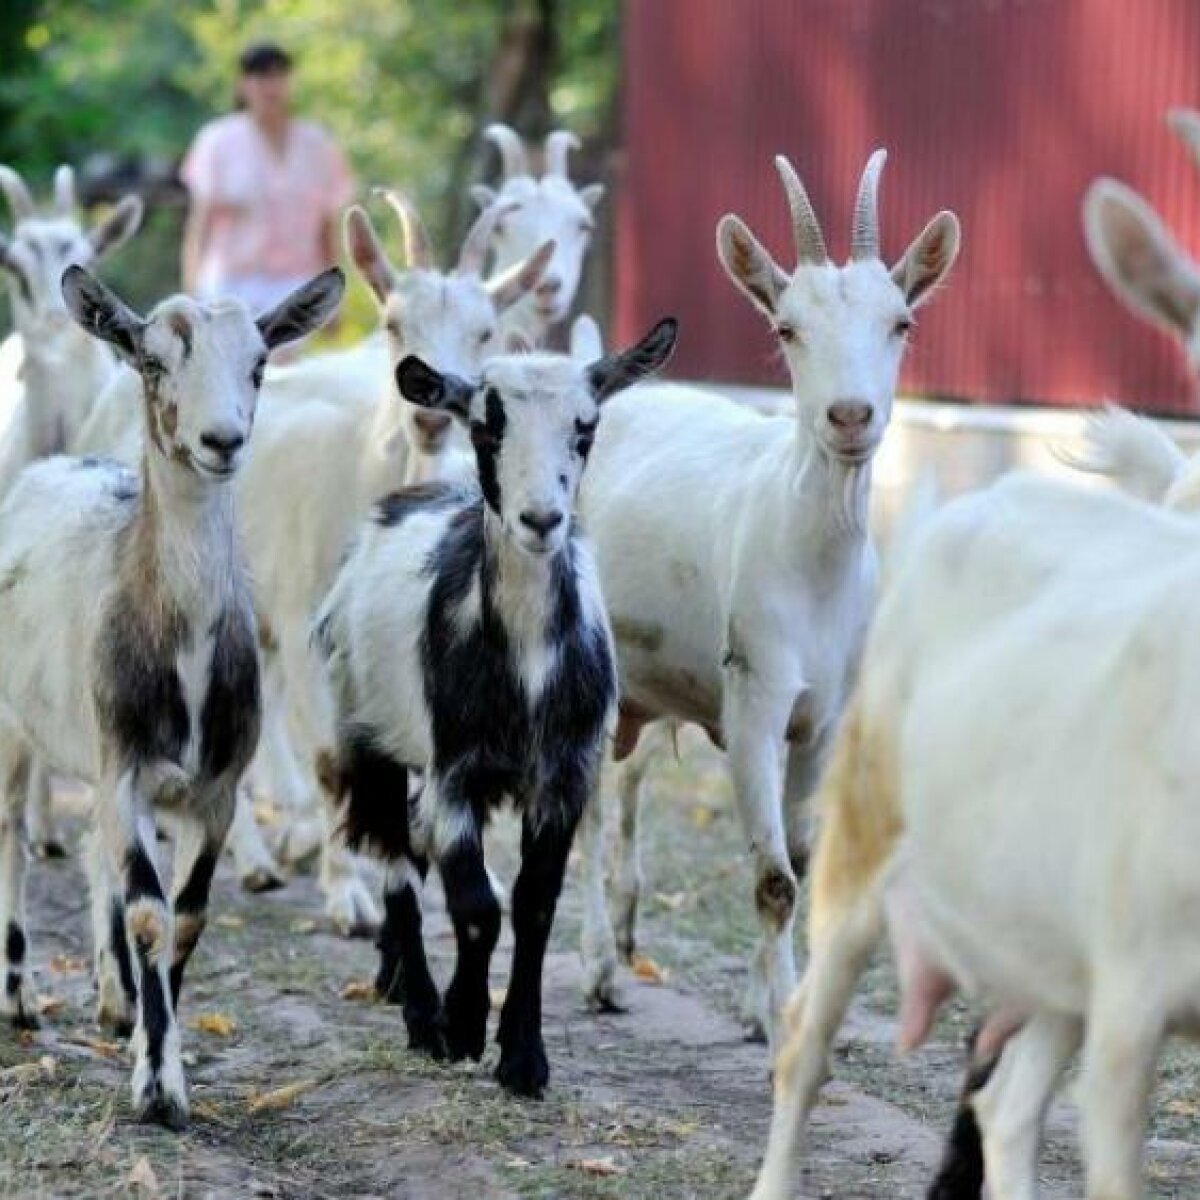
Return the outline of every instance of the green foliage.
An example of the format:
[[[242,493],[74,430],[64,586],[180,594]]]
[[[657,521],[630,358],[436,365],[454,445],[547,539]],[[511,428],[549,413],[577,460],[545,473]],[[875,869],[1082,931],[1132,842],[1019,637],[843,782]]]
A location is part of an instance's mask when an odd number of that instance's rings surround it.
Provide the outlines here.
[[[483,168],[476,137],[489,112],[489,79],[505,28],[522,19],[552,21],[558,38],[549,94],[555,117],[590,140],[606,129],[616,71],[617,0],[224,0],[5,0],[0,28],[0,160],[21,169],[37,192],[46,189],[55,164],[101,154],[176,162],[202,123],[231,108],[238,52],[250,41],[266,37],[287,47],[296,59],[297,109],[330,129],[347,154],[363,194],[374,184],[397,186],[414,195],[446,257],[470,212],[462,197],[471,174]],[[171,290],[178,283],[177,214],[159,215],[145,244],[127,247],[112,273],[146,298]],[[352,313],[370,313],[359,297]]]

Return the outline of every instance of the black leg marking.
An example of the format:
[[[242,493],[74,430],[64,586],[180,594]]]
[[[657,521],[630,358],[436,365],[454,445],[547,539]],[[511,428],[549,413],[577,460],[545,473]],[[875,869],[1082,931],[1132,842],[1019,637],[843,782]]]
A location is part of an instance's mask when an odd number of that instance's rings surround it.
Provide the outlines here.
[[[176,939],[175,956],[170,969],[170,984],[173,1003],[177,1010],[184,971],[197,944],[205,923],[210,891],[217,863],[217,851],[206,847],[198,855],[187,879],[174,900]]]
[[[506,1090],[522,1096],[541,1098],[550,1075],[541,1032],[543,963],[571,844],[573,829],[553,822],[533,832],[526,817],[522,840],[522,864],[513,892],[512,914],[515,942],[512,970],[507,997],[502,1011],[498,1039],[502,1054],[496,1077]]]
[[[153,863],[139,841],[129,852],[126,863],[126,901],[130,904],[141,898],[149,897],[161,901],[165,899],[157,871]]]
[[[397,890],[385,891],[385,917],[378,943],[381,954],[379,973],[376,980],[376,990],[387,1003],[402,1005],[410,1049],[426,1052],[438,1060],[446,1058],[445,1020],[439,995],[429,969],[423,945],[421,903],[407,879]],[[423,879],[427,869],[427,862],[423,859],[416,865]]]
[[[155,1075],[162,1069],[163,1044],[170,1025],[170,1012],[157,968],[140,949],[138,953],[141,978],[143,1024],[147,1043],[147,1057]]]
[[[483,1055],[490,1004],[488,977],[491,956],[499,936],[501,913],[486,872],[480,843],[476,838],[459,844],[441,861],[440,868],[457,942],[457,959],[455,972],[444,1001],[447,1031],[446,1036],[448,1051],[452,1059],[471,1058],[477,1062]]]
[[[950,1136],[937,1174],[927,1194],[927,1200],[981,1200],[985,1178],[982,1137],[973,1107],[973,1098],[989,1081],[999,1060],[999,1055],[981,1063],[975,1062],[975,1049],[980,1031],[977,1027],[968,1040],[968,1068]]]
[[[137,995],[127,933],[124,906],[119,900],[114,898],[111,908],[110,929],[110,948],[117,965],[121,987],[131,1006],[136,1005]],[[117,1031],[125,1036],[132,1032],[131,1026]]]
[[[6,936],[6,960],[9,966],[19,967],[23,964],[26,951],[26,939],[23,931],[16,921],[9,920]]]

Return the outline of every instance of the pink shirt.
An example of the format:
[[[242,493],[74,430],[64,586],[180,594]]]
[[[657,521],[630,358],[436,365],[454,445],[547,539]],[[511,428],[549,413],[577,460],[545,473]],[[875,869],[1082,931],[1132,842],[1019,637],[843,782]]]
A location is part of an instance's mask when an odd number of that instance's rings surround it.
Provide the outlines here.
[[[197,288],[210,291],[255,275],[287,280],[304,280],[328,265],[323,259],[319,234],[324,220],[335,215],[353,196],[352,181],[343,156],[329,135],[314,123],[292,120],[283,155],[276,151],[247,114],[236,113],[206,124],[196,136],[180,172],[194,199],[214,205],[210,234],[199,267]]]

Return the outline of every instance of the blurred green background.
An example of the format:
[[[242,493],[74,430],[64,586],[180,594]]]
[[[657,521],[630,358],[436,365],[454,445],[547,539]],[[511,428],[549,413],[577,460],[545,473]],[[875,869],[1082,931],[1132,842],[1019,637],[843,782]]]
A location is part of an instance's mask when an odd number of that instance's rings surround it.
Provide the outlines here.
[[[179,287],[179,241],[184,211],[178,194],[160,184],[175,168],[201,123],[232,108],[237,55],[248,42],[266,38],[284,45],[296,59],[297,112],[330,128],[351,162],[362,196],[376,183],[401,187],[416,198],[444,262],[450,262],[475,211],[466,191],[470,183],[497,172],[494,156],[478,135],[489,120],[505,120],[533,138],[561,125],[578,132],[586,146],[572,163],[573,178],[608,180],[615,141],[619,0],[4,0],[0,20],[0,161],[19,169],[38,198],[46,195],[54,167],[64,161],[84,169],[85,190],[103,197],[106,180],[160,180],[149,192],[150,215],[142,234],[105,265],[105,277],[143,305]],[[607,313],[607,207],[581,304],[602,317]],[[373,323],[374,311],[363,287],[355,286],[338,337],[351,338]],[[392,249],[398,244],[386,208],[372,202],[372,210]],[[0,230],[12,220],[0,200]]]

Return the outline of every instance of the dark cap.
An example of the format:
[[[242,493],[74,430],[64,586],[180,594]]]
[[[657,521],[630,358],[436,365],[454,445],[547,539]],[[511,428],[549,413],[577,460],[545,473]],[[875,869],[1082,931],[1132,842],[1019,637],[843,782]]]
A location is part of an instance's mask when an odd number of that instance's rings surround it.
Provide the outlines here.
[[[242,75],[261,75],[291,71],[293,63],[291,56],[277,44],[264,42],[253,44],[244,49],[239,58],[239,67]]]

